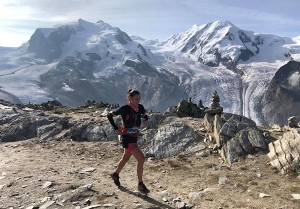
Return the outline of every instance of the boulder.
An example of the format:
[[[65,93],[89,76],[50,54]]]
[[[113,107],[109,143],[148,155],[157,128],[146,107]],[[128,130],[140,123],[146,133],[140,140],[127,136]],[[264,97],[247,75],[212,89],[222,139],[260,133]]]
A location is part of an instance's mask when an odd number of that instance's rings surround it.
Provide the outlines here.
[[[221,129],[224,125],[226,121],[219,116],[220,115],[215,115],[214,119],[213,128],[214,126],[213,130],[214,129],[213,131],[214,137],[216,141],[217,146],[220,147],[223,143],[223,137],[220,137],[220,131]]]
[[[242,157],[249,154],[252,154],[259,150],[266,150],[267,148],[266,142],[263,136],[261,131],[256,128],[251,127],[247,127],[249,128],[244,129],[239,132],[232,138],[228,141],[227,141],[225,145],[221,147],[220,153],[222,157],[227,163],[232,164],[233,162],[237,162]]]
[[[63,127],[60,123],[54,123],[47,125],[39,127],[38,129],[37,127],[37,135],[40,139],[41,140],[45,140],[54,136],[58,134],[62,131]]]
[[[258,129],[254,121],[246,117],[228,113],[216,114],[212,114],[206,113],[204,119],[204,124],[205,128],[208,132],[212,132],[214,137],[216,141],[216,147],[224,160],[230,164],[237,161],[245,156],[245,155],[252,154],[260,150],[267,150],[267,137],[263,137],[263,132]]]
[[[168,108],[164,114],[166,116],[176,116],[177,108],[177,106],[172,106]]]
[[[194,130],[189,126],[185,125],[181,122],[175,121],[175,122],[168,124],[159,127],[157,132],[154,137],[147,145],[144,150],[147,155],[153,155],[158,158],[168,157],[175,156],[183,151],[187,148],[196,144],[198,138]]]
[[[206,113],[208,114],[205,114],[203,124],[205,128],[208,132],[213,132],[214,128],[214,123],[213,125],[214,121],[214,115],[210,114]]]
[[[279,169],[283,174],[289,171],[300,171],[300,128],[291,128],[290,130],[283,134],[282,138],[274,142],[269,143],[269,151],[268,156],[270,160],[271,165]]]
[[[111,126],[112,125],[106,125],[96,124],[95,122],[91,121],[85,121],[83,122],[78,122],[74,124],[75,125],[71,127],[70,132],[70,138],[71,138],[76,141],[104,141],[113,140],[117,139],[117,137],[114,132],[114,131]]]
[[[176,112],[177,116],[182,117],[194,117],[199,118],[204,116],[203,111],[195,104],[190,101],[184,100],[183,100],[178,104]]]
[[[157,129],[159,124],[160,124],[161,120],[163,120],[165,118],[162,114],[158,113],[150,113],[152,114],[148,114],[148,128],[152,129],[156,128],[154,129]],[[142,125],[143,127],[143,124]]]

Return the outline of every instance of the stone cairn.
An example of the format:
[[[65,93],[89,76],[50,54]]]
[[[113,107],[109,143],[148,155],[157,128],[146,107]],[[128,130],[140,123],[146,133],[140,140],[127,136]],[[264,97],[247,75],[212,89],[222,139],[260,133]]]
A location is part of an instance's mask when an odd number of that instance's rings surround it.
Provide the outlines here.
[[[212,96],[211,103],[210,107],[205,110],[205,113],[208,113],[213,115],[217,114],[221,114],[223,111],[223,107],[220,106],[220,98],[216,91],[214,92],[213,92]]]
[[[222,159],[229,164],[236,162],[238,162],[243,159],[249,154],[254,154],[261,150],[265,151],[267,148],[267,142],[262,133],[257,127],[255,122],[252,120],[243,116],[238,115],[229,113],[224,113],[223,109],[220,105],[220,99],[216,91],[212,95],[211,104],[209,108],[205,110],[205,115],[203,123],[207,132],[209,132],[215,142],[213,149],[218,151]]]
[[[197,106],[199,107],[197,108],[204,109],[205,108],[201,99],[200,99]]]

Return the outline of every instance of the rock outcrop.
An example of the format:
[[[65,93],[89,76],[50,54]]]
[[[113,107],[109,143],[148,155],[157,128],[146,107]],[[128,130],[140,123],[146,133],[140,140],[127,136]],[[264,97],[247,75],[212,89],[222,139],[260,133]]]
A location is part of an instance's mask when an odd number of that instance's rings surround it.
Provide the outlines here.
[[[256,123],[252,120],[246,117],[234,114],[227,113],[223,113],[223,109],[220,105],[220,99],[216,91],[212,95],[211,103],[210,107],[205,110],[204,125],[207,131],[212,134],[216,144],[214,148],[218,150],[221,156],[227,163],[231,164],[240,160],[240,158],[244,157],[245,155],[254,153],[260,150],[266,150],[267,146],[266,137],[264,137],[262,132],[256,127]]]
[[[64,138],[68,138],[79,141],[108,140],[114,140],[116,137],[111,128],[107,123],[105,124],[92,118],[86,120],[70,116],[66,114],[59,115],[51,114],[46,114],[42,111],[23,107],[17,107],[12,104],[6,103],[8,104],[0,106],[0,142],[6,142],[19,141],[37,137],[42,141],[53,138],[57,140],[61,140]],[[44,109],[44,106],[40,106],[41,109]],[[40,107],[38,105],[34,107]]]
[[[221,156],[227,163],[231,164],[238,161],[242,158],[249,154],[255,153],[259,151],[263,151],[267,150],[267,145],[268,141],[263,135],[262,131],[257,128],[255,122],[248,118],[241,116],[233,114],[227,113],[220,114],[222,115],[217,114],[213,116],[207,113],[204,118],[204,124],[208,132],[211,132],[214,137],[216,144],[216,148],[219,152]]]
[[[191,100],[191,98],[189,98],[189,101],[185,100],[183,100],[176,106],[169,107],[165,113],[163,115],[170,116],[187,117],[202,118],[204,117],[204,111],[205,107],[202,105],[202,101],[200,100],[198,104],[198,105],[193,103]]]
[[[281,139],[278,140],[274,142],[269,143],[269,150],[268,156],[270,159],[271,165],[279,169],[283,174],[288,172],[291,171],[299,171],[300,169],[300,128],[290,128],[290,130],[284,133]]]
[[[288,118],[292,116],[300,117],[299,109],[300,107],[300,63],[295,61],[290,61],[285,65],[280,68],[276,73],[269,84],[265,93],[261,101],[262,115],[264,119],[264,125],[272,125],[277,124],[281,126],[285,125]]]

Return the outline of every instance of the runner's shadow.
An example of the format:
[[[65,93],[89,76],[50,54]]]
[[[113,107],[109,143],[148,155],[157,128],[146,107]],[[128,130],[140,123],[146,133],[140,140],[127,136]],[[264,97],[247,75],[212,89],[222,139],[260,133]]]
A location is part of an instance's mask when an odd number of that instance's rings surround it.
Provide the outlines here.
[[[171,209],[175,209],[175,208],[168,205],[162,203],[154,199],[153,198],[146,195],[144,195],[138,192],[134,192],[123,186],[121,186],[119,187],[120,191],[125,192],[131,195],[133,195],[142,199],[145,201],[146,201],[154,205],[159,206],[157,207],[151,207],[147,209],[158,209],[162,208]]]

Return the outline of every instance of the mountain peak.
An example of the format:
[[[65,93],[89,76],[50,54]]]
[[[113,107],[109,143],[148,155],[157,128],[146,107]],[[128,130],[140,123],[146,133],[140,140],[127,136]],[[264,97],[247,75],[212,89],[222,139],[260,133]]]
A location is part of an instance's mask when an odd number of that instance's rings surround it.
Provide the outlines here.
[[[234,25],[229,21],[226,21],[218,20],[210,23],[209,24],[221,26],[226,27],[226,26],[237,27]]]
[[[95,25],[95,23],[92,23],[80,18],[79,20],[78,18],[78,24],[81,25]]]
[[[108,24],[103,21],[98,21],[97,23],[93,23],[80,18],[77,22],[69,23],[51,28],[41,28],[37,29],[30,39],[28,48],[29,52],[34,53],[36,57],[44,59],[48,62],[60,57],[64,53],[66,57],[70,53],[78,52],[95,49],[96,51],[98,46],[104,46],[104,49],[117,43],[124,45],[132,41],[130,37],[124,32],[119,29]],[[118,42],[114,42],[115,39]]]
[[[173,36],[165,43],[164,48],[168,50],[169,49],[185,54],[195,60],[209,66],[217,66],[221,63],[231,69],[235,68],[236,63],[240,60],[246,61],[252,56],[259,52],[259,48],[253,39],[255,38],[253,32],[243,31],[228,21],[222,21],[218,20],[210,23],[199,26],[200,25],[193,25],[188,31]]]

